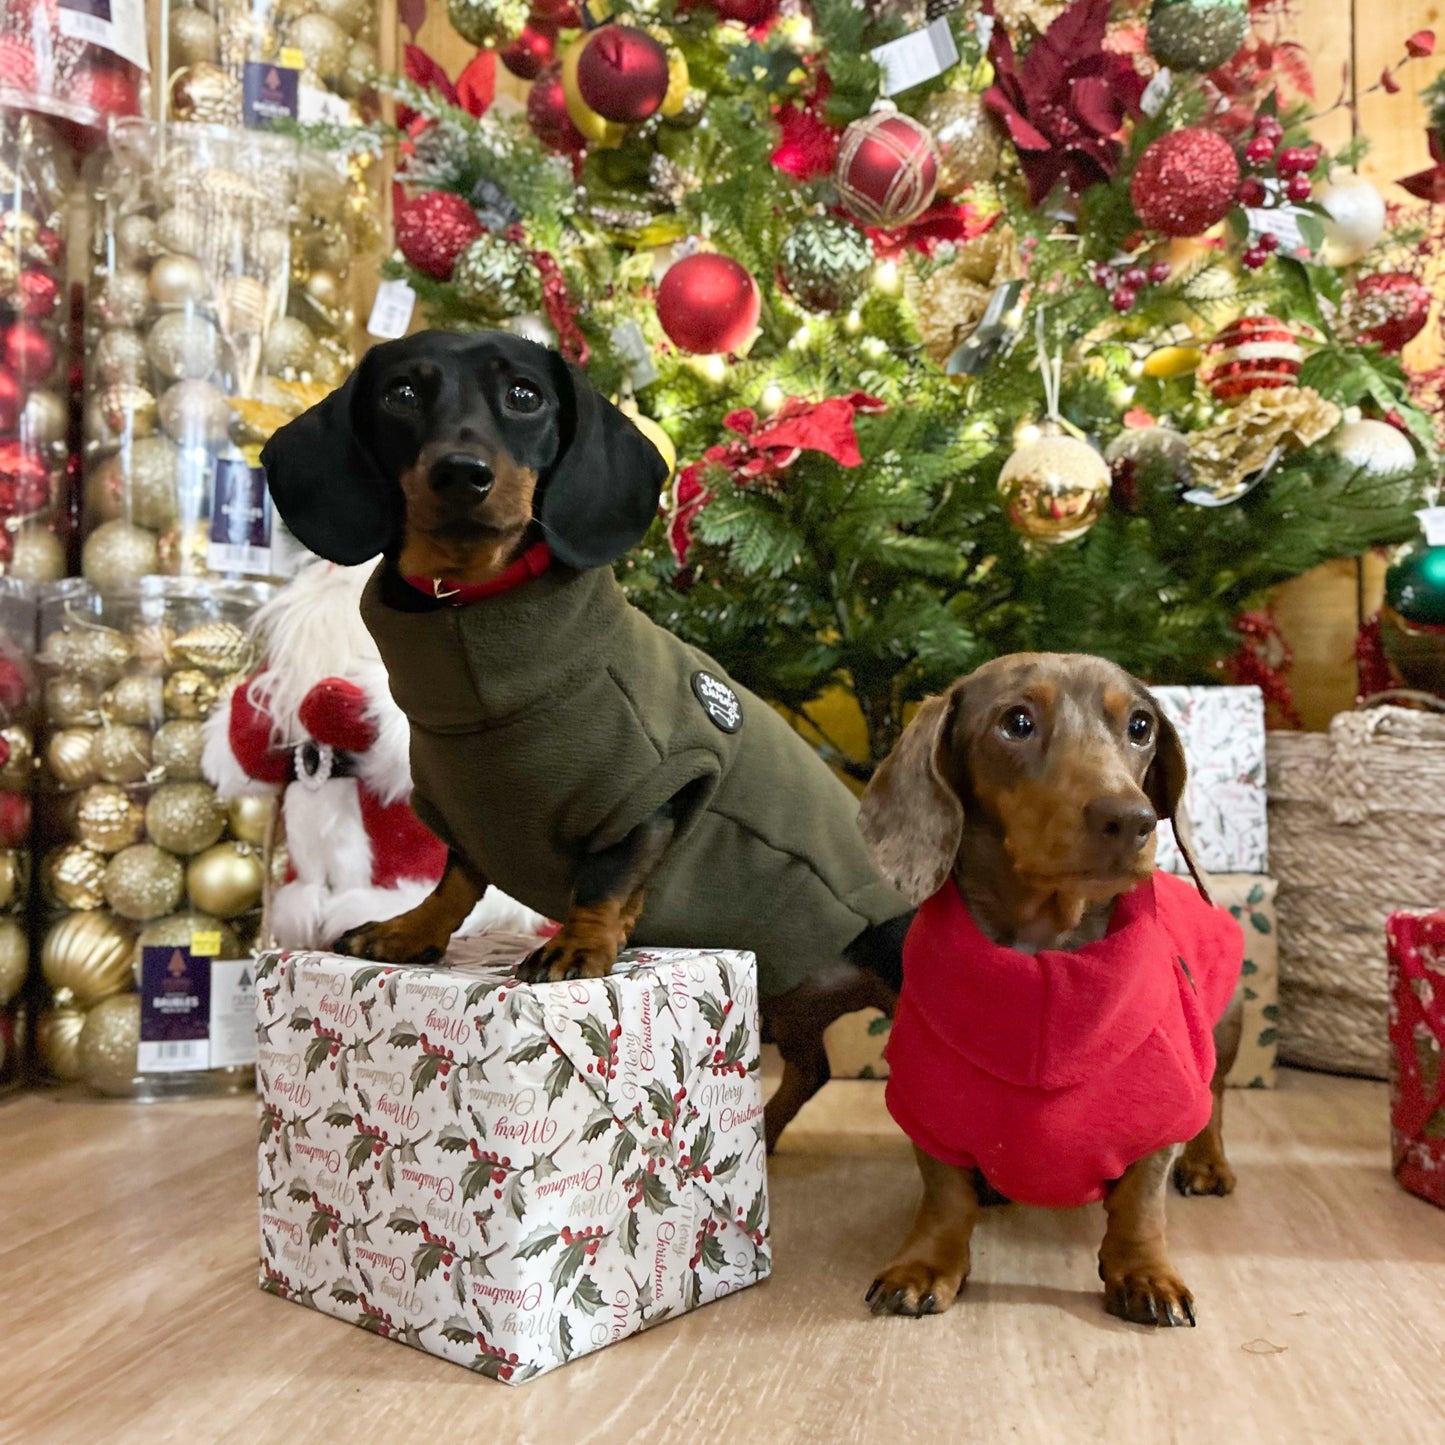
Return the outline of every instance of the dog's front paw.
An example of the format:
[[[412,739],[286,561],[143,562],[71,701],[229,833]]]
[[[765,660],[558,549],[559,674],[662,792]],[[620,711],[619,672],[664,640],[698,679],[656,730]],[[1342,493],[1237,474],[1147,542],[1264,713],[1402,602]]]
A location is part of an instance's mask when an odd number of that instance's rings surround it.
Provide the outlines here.
[[[1196,1319],[1193,1296],[1183,1282],[1166,1263],[1142,1265],[1114,1273],[1101,1266],[1100,1272],[1104,1282],[1106,1308],[1110,1314],[1134,1323],[1161,1327],[1184,1326],[1195,1327]]]
[[[419,934],[415,928],[408,927],[404,916],[398,919],[364,924],[345,933],[331,945],[331,951],[339,954],[383,963],[402,964],[428,964],[437,962],[443,957],[448,939],[438,943],[432,936]]]
[[[1235,1173],[1222,1154],[1211,1151],[1196,1151],[1190,1146],[1184,1153],[1174,1167],[1173,1180],[1176,1190],[1183,1195],[1204,1195],[1227,1196],[1234,1192],[1237,1181]]]
[[[565,927],[528,955],[519,966],[518,975],[525,982],[532,983],[573,979],[604,977],[612,971],[617,959],[618,944],[591,932],[579,934],[570,931]]]
[[[949,1309],[962,1288],[966,1275],[919,1260],[896,1261],[874,1280],[865,1297],[874,1315],[892,1314],[916,1317],[941,1313]]]

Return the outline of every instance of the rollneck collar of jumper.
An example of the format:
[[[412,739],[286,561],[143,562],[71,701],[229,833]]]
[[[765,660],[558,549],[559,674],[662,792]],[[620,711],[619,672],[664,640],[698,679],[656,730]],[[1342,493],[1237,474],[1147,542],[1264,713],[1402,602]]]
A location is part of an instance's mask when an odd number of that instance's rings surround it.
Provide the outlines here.
[[[407,576],[404,580],[420,593],[448,606],[460,607],[513,590],[542,575],[550,566],[553,557],[546,541],[539,541],[529,548],[501,574],[485,582],[471,584],[451,582],[442,578]]]

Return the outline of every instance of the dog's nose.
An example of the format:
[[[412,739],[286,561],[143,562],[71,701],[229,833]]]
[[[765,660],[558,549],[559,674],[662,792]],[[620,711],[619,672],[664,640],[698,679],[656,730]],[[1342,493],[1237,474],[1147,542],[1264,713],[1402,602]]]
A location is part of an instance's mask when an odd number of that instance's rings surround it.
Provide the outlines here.
[[[1136,796],[1115,795],[1097,798],[1085,807],[1085,821],[1090,834],[1100,842],[1112,845],[1122,851],[1135,852],[1144,846],[1155,829],[1158,821],[1156,812],[1146,799]]]
[[[432,485],[438,491],[466,488],[484,495],[491,489],[495,477],[491,468],[484,459],[474,454],[458,452],[446,455],[438,459],[431,467],[430,474]]]

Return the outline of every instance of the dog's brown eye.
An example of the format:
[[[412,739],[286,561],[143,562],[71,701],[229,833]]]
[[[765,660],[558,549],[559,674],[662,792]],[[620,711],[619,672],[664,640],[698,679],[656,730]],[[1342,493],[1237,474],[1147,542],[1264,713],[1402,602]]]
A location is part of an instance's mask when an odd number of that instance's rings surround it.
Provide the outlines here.
[[[535,412],[542,405],[542,397],[537,389],[526,383],[514,382],[510,387],[507,394],[507,404],[510,409],[523,413]]]
[[[419,398],[415,389],[409,382],[397,381],[387,386],[383,394],[383,405],[392,411],[405,413],[415,410],[419,404]]]
[[[1001,719],[1000,728],[1006,738],[1015,741],[1023,741],[1032,737],[1035,731],[1035,723],[1029,711],[1022,707],[1016,707],[1007,711]]]
[[[1154,720],[1149,713],[1141,711],[1137,711],[1132,714],[1128,724],[1128,735],[1131,742],[1138,746],[1145,746],[1152,738],[1154,727]]]

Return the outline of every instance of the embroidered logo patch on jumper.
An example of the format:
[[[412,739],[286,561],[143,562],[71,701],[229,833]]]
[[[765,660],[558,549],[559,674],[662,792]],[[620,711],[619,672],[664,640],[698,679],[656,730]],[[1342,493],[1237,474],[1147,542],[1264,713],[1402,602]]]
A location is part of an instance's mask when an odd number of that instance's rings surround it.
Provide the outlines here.
[[[693,673],[691,680],[692,689],[711,722],[722,731],[729,734],[735,734],[740,730],[743,720],[741,702],[736,692],[728,685],[716,677],[704,671]]]

